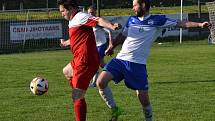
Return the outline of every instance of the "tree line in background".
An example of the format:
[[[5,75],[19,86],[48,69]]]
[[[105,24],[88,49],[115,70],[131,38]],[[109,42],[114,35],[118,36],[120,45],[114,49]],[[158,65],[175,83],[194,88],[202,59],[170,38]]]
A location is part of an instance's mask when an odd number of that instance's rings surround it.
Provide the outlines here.
[[[22,9],[28,9],[47,8],[55,8],[57,7],[56,2],[58,0],[0,0],[0,4],[2,7],[1,11],[2,10],[17,10],[21,8]],[[132,1],[134,0],[98,0],[102,2],[100,3],[101,8],[131,8],[132,6]],[[178,6],[181,4],[180,0],[150,0],[152,1],[152,5],[151,6],[159,7]],[[198,2],[200,2],[203,4],[206,2],[215,1],[213,0],[183,0],[183,4],[184,6],[189,5],[197,5]],[[79,0],[79,4],[82,6],[88,6],[93,4],[96,5],[97,1],[97,0]]]

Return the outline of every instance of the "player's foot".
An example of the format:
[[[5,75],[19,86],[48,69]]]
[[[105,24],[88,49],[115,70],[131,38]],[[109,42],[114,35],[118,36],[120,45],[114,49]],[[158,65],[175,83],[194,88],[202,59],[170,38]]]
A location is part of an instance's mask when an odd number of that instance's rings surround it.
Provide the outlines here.
[[[108,121],[117,121],[118,118],[121,114],[122,116],[123,111],[124,112],[121,108],[117,107],[116,106],[113,110],[112,108],[112,115],[111,113],[112,116],[110,120]]]

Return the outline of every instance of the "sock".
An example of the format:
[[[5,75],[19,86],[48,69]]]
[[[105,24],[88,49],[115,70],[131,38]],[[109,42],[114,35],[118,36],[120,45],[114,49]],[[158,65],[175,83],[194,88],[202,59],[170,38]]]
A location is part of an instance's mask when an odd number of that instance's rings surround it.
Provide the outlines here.
[[[87,107],[85,100],[86,99],[76,99],[78,100],[74,100],[74,110],[76,118],[76,121],[86,121],[86,117]]]
[[[112,109],[116,107],[116,105],[112,95],[112,92],[109,87],[107,87],[103,89],[99,89],[99,92],[103,100],[104,100],[108,107]]]
[[[93,78],[92,83],[92,84],[96,84],[96,81],[99,75],[99,71],[97,71]]]
[[[152,107],[153,106],[149,105],[144,108],[143,109],[144,114],[145,116],[145,120],[148,121],[152,121]]]

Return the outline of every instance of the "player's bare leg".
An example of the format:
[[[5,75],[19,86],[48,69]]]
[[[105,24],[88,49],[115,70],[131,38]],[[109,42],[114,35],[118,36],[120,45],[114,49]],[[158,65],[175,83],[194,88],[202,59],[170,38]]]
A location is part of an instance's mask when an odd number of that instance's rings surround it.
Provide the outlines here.
[[[137,92],[137,96],[142,106],[144,115],[145,116],[145,120],[148,121],[152,121],[152,108],[149,100],[148,91],[140,90],[135,91]]]
[[[112,110],[112,116],[110,121],[117,121],[118,116],[121,115],[122,111],[122,110],[119,109],[116,105],[115,101],[114,101],[111,89],[108,86],[108,84],[113,77],[112,74],[106,71],[102,71],[97,80],[97,86],[99,90],[99,94],[100,94],[102,98],[110,109]]]
[[[66,78],[68,81],[72,78],[73,74],[73,70],[71,64],[72,63],[68,63],[63,69],[63,73]]]
[[[76,121],[86,121],[86,116],[87,108],[84,96],[86,92],[86,91],[81,89],[75,88],[73,89],[72,90],[72,98],[74,106],[74,110],[76,118]]]
[[[74,110],[76,118],[76,121],[86,121],[86,113],[87,111],[86,106],[87,108],[84,96],[86,92],[86,91],[81,89],[75,88],[73,89],[72,90],[72,99],[74,106]],[[68,81],[69,82],[72,78],[73,74],[73,70],[71,64],[72,63],[67,64],[63,69],[63,73],[66,78]]]

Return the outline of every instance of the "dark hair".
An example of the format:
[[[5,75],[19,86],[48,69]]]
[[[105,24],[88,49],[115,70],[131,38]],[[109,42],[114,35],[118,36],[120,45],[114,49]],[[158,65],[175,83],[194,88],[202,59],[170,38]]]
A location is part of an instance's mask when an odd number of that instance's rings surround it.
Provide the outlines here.
[[[76,0],[57,0],[57,5],[60,6],[58,5],[63,5],[65,9],[69,10],[73,8],[76,9],[78,9],[79,8],[77,3]]]
[[[89,10],[87,9],[92,9],[96,10],[96,7],[93,5],[90,6],[86,9]]]
[[[145,7],[148,12],[150,8],[150,0],[138,0],[139,5],[142,5],[142,3],[145,3]]]

